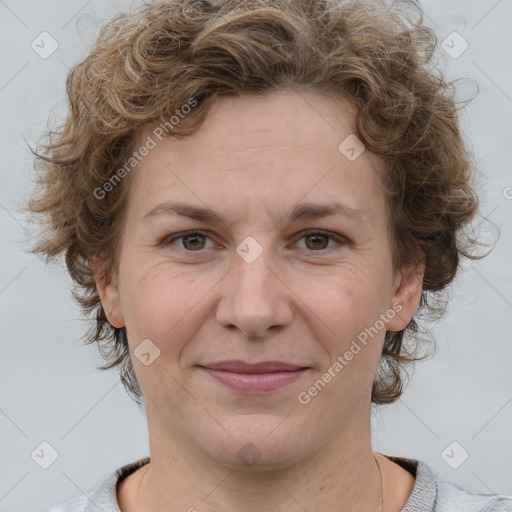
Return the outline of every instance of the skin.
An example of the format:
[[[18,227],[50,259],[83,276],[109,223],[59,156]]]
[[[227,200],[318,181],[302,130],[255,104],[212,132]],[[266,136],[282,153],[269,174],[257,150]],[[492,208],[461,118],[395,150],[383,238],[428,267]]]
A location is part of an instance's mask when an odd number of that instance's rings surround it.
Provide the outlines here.
[[[353,109],[347,102],[311,92],[282,91],[265,96],[223,97],[216,102],[200,130],[182,140],[164,139],[142,160],[131,176],[127,215],[118,268],[96,283],[110,324],[126,328],[136,376],[145,395],[152,462],[129,476],[118,488],[118,499],[122,512],[169,511],[321,511],[338,502],[345,512],[378,510],[381,484],[371,445],[370,430],[371,389],[379,363],[385,332],[403,330],[419,306],[424,267],[393,271],[386,219],[386,200],[376,175],[383,171],[381,162],[367,150],[351,162],[337,148],[352,131]],[[296,381],[267,395],[244,395],[225,387],[198,366],[230,358],[253,362],[278,360],[311,368]],[[297,394],[308,390],[365,329],[372,325],[396,303],[401,309],[306,406],[298,402]],[[412,490],[415,478],[399,466],[378,454],[383,478],[385,512],[401,510]],[[226,223],[212,223],[163,214],[144,219],[145,212],[170,199],[210,208],[226,216]],[[324,204],[336,201],[363,212],[359,221],[341,215],[290,222],[287,215],[297,203],[310,202]],[[160,355],[147,367],[132,352],[147,338],[160,349]],[[263,248],[259,257],[249,264],[235,250],[250,235]],[[256,446],[261,459],[248,468],[236,453],[249,442]],[[202,230],[203,236],[169,240],[170,236],[194,229]],[[319,238],[301,233],[307,228],[328,232]],[[149,126],[139,137],[141,144],[151,133]]]

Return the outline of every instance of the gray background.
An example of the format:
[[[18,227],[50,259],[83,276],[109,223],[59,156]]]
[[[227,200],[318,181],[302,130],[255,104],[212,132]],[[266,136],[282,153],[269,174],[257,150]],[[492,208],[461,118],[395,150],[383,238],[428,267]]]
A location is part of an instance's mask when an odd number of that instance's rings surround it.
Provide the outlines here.
[[[94,367],[101,362],[95,347],[81,345],[80,338],[87,326],[70,296],[71,282],[63,266],[47,267],[35,256],[25,252],[26,223],[18,208],[33,186],[32,160],[26,141],[33,144],[45,128],[50,115],[62,113],[65,107],[65,79],[69,67],[85,52],[101,24],[118,11],[131,8],[129,1],[75,0],[45,2],[0,0],[0,39],[2,47],[0,79],[0,139],[2,159],[0,170],[0,327],[2,355],[0,359],[0,511],[34,512],[89,491],[114,469],[149,454],[145,416],[127,396],[115,371],[101,372]],[[434,357],[418,365],[401,401],[377,410],[372,422],[374,448],[385,453],[420,459],[431,465],[440,476],[477,491],[512,495],[512,347],[509,322],[512,315],[512,276],[510,268],[512,243],[512,174],[510,160],[512,133],[511,0],[433,1],[422,1],[427,16],[426,23],[435,28],[441,42],[456,30],[470,45],[457,59],[444,53],[440,63],[447,77],[459,79],[461,98],[473,94],[478,83],[479,93],[466,107],[461,119],[482,173],[481,192],[483,218],[480,227],[491,236],[499,225],[501,236],[493,254],[481,262],[467,264],[451,290],[452,303],[445,318],[433,331],[438,344]],[[58,42],[58,50],[43,60],[30,45],[45,30]],[[40,467],[31,456],[44,440],[58,452],[58,458],[47,470]],[[460,462],[463,449],[470,455],[456,470],[449,466]],[[460,43],[448,41],[457,51]],[[455,440],[454,450],[444,451]]]

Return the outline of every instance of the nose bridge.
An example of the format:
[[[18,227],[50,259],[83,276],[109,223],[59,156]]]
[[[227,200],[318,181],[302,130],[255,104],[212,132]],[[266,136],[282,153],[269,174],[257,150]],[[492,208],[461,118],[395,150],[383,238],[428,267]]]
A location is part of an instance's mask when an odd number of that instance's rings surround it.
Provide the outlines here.
[[[226,327],[233,324],[249,336],[262,335],[270,327],[286,323],[290,317],[290,313],[284,289],[280,281],[275,274],[275,265],[273,261],[273,252],[270,246],[264,242],[263,237],[258,241],[251,237],[247,237],[237,248],[233,260],[233,269],[226,277],[225,286],[221,299],[221,304],[218,311],[218,321]],[[266,241],[271,239],[267,236]]]
[[[237,284],[238,291],[245,295],[252,290],[252,293],[248,293],[248,296],[269,295],[271,286],[270,280],[274,276],[270,269],[272,266],[272,250],[268,246],[264,248],[258,243],[261,249],[255,248],[255,242],[242,242],[237,249],[237,257],[235,257],[233,277]]]

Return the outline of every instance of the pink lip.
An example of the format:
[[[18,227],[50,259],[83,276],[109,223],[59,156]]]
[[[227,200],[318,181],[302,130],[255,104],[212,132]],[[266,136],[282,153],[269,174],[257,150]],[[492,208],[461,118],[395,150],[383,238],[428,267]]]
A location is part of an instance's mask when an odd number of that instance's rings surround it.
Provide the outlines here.
[[[207,373],[226,386],[237,391],[252,394],[264,394],[281,388],[292,383],[302,376],[309,368],[276,361],[263,362],[250,364],[242,361],[224,361],[217,363],[209,364],[206,366],[201,366]]]
[[[250,363],[239,360],[227,360],[201,365],[201,366],[217,370],[222,370],[239,373],[267,373],[287,371],[293,371],[302,369],[304,366],[291,364],[279,361],[265,361],[257,363]]]

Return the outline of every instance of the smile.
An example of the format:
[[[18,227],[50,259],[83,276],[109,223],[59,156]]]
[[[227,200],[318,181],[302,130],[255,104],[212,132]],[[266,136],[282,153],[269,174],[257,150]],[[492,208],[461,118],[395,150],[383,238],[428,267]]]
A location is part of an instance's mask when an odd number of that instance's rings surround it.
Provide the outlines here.
[[[206,372],[212,377],[225,386],[236,391],[248,394],[265,394],[283,388],[299,379],[309,368],[303,367],[290,367],[291,369],[277,369],[267,370],[263,366],[250,368],[251,365],[244,366],[231,364],[217,365],[216,368],[200,366],[200,368]],[[224,366],[230,369],[222,369],[218,366]]]

